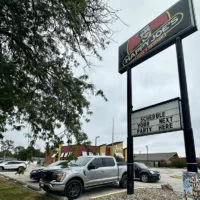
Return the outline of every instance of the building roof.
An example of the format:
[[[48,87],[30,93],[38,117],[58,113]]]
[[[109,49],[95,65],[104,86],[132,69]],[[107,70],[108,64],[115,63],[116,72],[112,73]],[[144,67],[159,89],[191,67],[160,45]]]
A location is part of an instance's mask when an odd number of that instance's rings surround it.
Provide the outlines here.
[[[123,143],[123,141],[119,141],[119,142],[112,143],[107,145],[108,146],[116,145],[122,143]]]
[[[104,146],[108,146],[106,144],[103,144],[99,145],[99,147]]]
[[[168,153],[148,153],[148,157],[147,158],[147,153],[143,154],[134,154],[134,160],[137,161],[147,161],[147,160],[151,161],[155,161],[168,160],[174,156],[178,156],[177,152],[170,152]]]

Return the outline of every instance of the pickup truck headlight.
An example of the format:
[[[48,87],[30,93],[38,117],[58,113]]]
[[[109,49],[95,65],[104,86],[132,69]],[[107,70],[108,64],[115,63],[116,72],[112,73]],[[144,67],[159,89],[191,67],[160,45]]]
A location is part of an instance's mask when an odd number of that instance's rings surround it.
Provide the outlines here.
[[[152,174],[156,173],[154,171],[150,170],[150,173]]]
[[[56,174],[56,181],[58,182],[62,182],[66,176],[67,175],[66,172],[60,172]]]

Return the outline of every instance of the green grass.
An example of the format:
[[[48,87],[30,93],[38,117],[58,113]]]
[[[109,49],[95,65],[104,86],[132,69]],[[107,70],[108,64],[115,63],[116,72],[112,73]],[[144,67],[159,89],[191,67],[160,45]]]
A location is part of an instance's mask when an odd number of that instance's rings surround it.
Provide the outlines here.
[[[5,178],[1,176],[0,177],[0,200],[55,200],[54,198],[41,194],[38,193],[33,191],[32,190],[25,187],[10,180],[8,180]]]

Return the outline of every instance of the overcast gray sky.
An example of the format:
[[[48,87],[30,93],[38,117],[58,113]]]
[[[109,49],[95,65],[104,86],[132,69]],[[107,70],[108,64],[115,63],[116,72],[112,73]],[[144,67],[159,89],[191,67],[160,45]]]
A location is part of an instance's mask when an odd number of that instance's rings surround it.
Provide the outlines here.
[[[94,68],[89,74],[93,83],[99,88],[103,90],[109,101],[105,102],[100,98],[91,98],[93,113],[90,123],[84,125],[84,129],[94,145],[96,135],[100,136],[97,141],[98,145],[112,143],[113,116],[114,118],[114,142],[120,141],[124,141],[124,148],[126,147],[127,133],[127,86],[126,73],[122,74],[118,74],[118,47],[133,35],[150,22],[178,1],[176,0],[169,0],[165,1],[155,0],[108,0],[109,4],[115,9],[120,10],[117,15],[129,26],[126,26],[119,21],[111,27],[114,30],[113,41],[107,49],[101,53],[103,59],[102,63],[96,60]],[[141,108],[180,96],[177,63],[175,45],[169,48],[156,55],[132,69],[132,98],[133,110]],[[183,39],[183,44],[185,60],[185,65],[187,76],[188,89],[192,124],[196,149],[196,155],[200,157],[200,95],[199,90],[200,82],[199,73],[200,75],[199,60],[200,54],[198,48],[200,44],[200,32],[198,31]],[[174,132],[142,137],[134,138],[134,153],[146,153],[146,144],[150,153],[161,152],[176,152],[181,156],[185,156],[185,150],[184,146],[183,131]],[[15,140],[15,145],[26,145],[27,143],[23,136],[13,137],[13,134],[8,133],[5,138]],[[197,22],[197,26],[200,27],[200,0],[193,0]],[[39,148],[43,143],[38,143]]]

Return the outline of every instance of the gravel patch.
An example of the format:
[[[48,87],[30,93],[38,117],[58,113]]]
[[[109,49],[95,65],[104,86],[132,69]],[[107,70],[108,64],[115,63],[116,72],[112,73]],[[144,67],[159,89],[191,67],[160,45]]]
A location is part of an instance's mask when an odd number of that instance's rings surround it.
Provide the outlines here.
[[[164,190],[160,188],[148,188],[143,189],[139,189],[135,190],[134,194],[132,195],[127,195],[127,193],[126,192],[114,194],[108,196],[95,198],[97,200],[133,200],[133,199],[136,200],[177,200],[182,199],[182,198],[181,194],[170,190]]]

